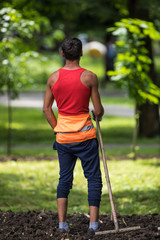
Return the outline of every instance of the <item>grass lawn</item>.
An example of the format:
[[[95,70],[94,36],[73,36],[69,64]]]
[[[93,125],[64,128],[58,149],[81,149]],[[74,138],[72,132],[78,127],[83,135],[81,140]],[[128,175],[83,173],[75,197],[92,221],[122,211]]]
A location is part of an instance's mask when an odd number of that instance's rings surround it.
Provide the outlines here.
[[[47,210],[57,211],[56,202],[56,191],[59,174],[58,160],[53,161],[42,161],[38,162],[34,161],[26,162],[17,162],[11,161],[3,163],[0,163],[0,209],[5,211],[10,209],[16,212],[23,210],[30,210],[28,209],[40,210],[44,208]],[[140,214],[159,213],[160,211],[159,199],[160,193],[160,184],[159,180],[160,172],[160,161],[155,158],[154,159],[133,161],[129,160],[115,161],[108,161],[108,165],[116,208],[117,212],[121,214]],[[88,212],[87,191],[87,182],[83,175],[80,162],[78,159],[75,169],[74,176],[73,188],[70,193],[69,200],[68,212],[72,214],[76,212]],[[110,214],[110,205],[108,196],[107,187],[104,177],[104,173],[102,163],[101,163],[103,178],[103,189],[100,213],[105,213]]]
[[[120,97],[116,96],[118,97],[112,96],[107,96],[107,94],[106,92],[106,96],[102,96],[101,99],[102,103],[105,104],[114,104],[121,105],[132,106],[134,109],[134,100],[128,97],[129,96]]]
[[[40,109],[18,108],[13,108],[12,136],[12,155],[30,156],[34,156],[38,155],[41,156],[52,155],[56,155],[56,152],[52,150],[52,145],[55,140],[55,136],[44,116]],[[103,121],[100,123],[101,127],[104,144],[132,144],[132,134],[134,125],[134,121],[132,118],[109,116],[104,116]],[[6,155],[7,133],[7,108],[0,106],[0,116],[1,114],[0,123],[0,136],[1,134],[0,143],[0,155]],[[159,148],[153,146],[154,143],[159,143],[159,138],[150,139],[142,138],[137,141],[138,144],[148,144],[146,148],[140,147],[137,153],[144,155],[148,154],[152,155],[156,155],[160,154]],[[111,156],[120,155],[128,155],[131,151],[130,147],[123,145],[125,146],[119,147],[107,147],[107,154]]]

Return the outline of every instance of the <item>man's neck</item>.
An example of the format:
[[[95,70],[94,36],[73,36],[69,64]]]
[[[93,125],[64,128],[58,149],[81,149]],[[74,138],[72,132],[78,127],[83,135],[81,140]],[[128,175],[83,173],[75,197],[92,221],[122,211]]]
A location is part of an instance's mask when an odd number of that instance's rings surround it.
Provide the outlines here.
[[[75,69],[80,68],[79,63],[79,58],[78,60],[70,61],[71,60],[66,60],[66,63],[63,68],[66,69],[71,70]]]

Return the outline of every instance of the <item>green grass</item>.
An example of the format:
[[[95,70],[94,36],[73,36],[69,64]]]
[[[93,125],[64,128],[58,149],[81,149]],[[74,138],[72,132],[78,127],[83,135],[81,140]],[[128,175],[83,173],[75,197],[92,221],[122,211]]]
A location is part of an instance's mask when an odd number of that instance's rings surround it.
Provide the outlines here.
[[[55,136],[53,132],[40,109],[17,108],[13,108],[12,134],[12,154],[22,156],[49,156],[56,155],[55,151],[52,150],[52,145],[55,140]],[[103,121],[100,123],[101,127],[103,140],[105,144],[132,144],[132,135],[134,124],[134,120],[131,118],[120,117],[110,116],[104,116]],[[0,143],[0,155],[6,155],[7,135],[7,108],[0,106],[0,136],[1,134]],[[144,155],[148,154],[151,155],[156,155],[160,154],[160,150],[156,147],[150,146],[150,144],[159,143],[159,137],[153,139],[141,138],[138,139],[137,144],[148,144],[147,148],[140,147],[137,154]],[[116,148],[111,148],[107,147],[107,154],[111,156],[120,155],[126,155],[131,152],[131,148],[127,146],[121,147],[117,146]]]
[[[117,147],[113,148],[109,148],[108,146],[105,150],[105,155],[109,157],[109,158],[114,160],[116,156],[126,156],[126,158],[133,159],[132,147],[131,146],[127,147],[120,147],[117,145]],[[137,156],[140,156],[144,158],[147,157],[147,158],[149,157],[156,156],[160,156],[160,151],[159,147],[156,147],[150,146],[149,145],[145,147],[138,146],[136,152]]]
[[[46,144],[54,142],[55,138],[55,136],[47,121],[44,116],[43,112],[39,109],[35,109],[23,108],[13,108],[12,113],[13,113],[12,130],[12,136],[14,145],[19,144]],[[1,118],[0,121],[0,126],[2,137],[0,140],[0,143],[6,143],[7,135],[7,108],[5,107],[0,107]]]
[[[134,100],[126,96],[124,97],[120,97],[116,96],[118,97],[112,96],[114,97],[109,96],[108,97],[106,92],[106,96],[102,96],[101,99],[102,103],[105,104],[114,104],[121,105],[132,106],[134,109]]]
[[[38,162],[34,161],[30,162],[16,162],[12,161],[4,163],[0,163],[0,179],[1,177],[0,186],[0,209],[5,211],[10,209],[16,212],[23,210],[25,211],[30,209],[39,210],[43,208],[47,210],[57,211],[56,202],[56,190],[58,182],[59,172],[58,160],[53,161],[44,161]],[[159,177],[160,175],[160,159],[155,159],[131,161],[132,160],[114,161],[109,161],[108,164],[113,192],[117,212],[121,214],[140,214],[159,213],[160,209],[159,201],[160,189]],[[83,212],[88,212],[87,191],[87,182],[83,175],[80,162],[78,159],[75,169],[74,176],[73,188],[70,193],[69,200],[68,213]],[[107,186],[105,181],[103,167],[101,162],[103,181],[103,186],[102,199],[100,213],[105,213],[110,214],[110,205],[107,190]]]
[[[11,150],[11,155],[15,156],[24,157],[31,157],[29,156],[36,157],[44,157],[44,158],[48,156],[57,156],[57,152],[52,150],[52,143],[46,146],[44,145],[35,145],[33,149],[32,145],[23,145],[23,147],[17,146]],[[132,159],[132,150],[131,146],[126,147],[120,146],[120,148],[117,144],[117,146],[113,148],[107,147],[105,149],[105,153],[110,159],[114,159],[118,156],[125,156],[131,159]],[[138,150],[136,151],[138,156],[140,156],[144,158],[147,157],[147,159],[150,155],[150,157],[155,156],[155,157],[160,155],[160,149],[157,147],[149,146],[148,144],[148,147],[138,147]],[[0,149],[0,156],[5,156],[7,152],[6,146],[5,146]]]

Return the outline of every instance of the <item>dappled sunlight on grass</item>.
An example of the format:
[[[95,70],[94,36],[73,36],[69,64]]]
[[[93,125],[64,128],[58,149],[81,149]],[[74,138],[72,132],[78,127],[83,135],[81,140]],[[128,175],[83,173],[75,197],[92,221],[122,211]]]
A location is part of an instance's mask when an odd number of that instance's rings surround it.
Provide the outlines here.
[[[157,163],[160,159],[146,160],[140,160],[135,161],[130,160],[120,161],[108,161],[108,166],[110,177],[112,188],[117,209],[122,214],[131,214],[133,208],[137,214],[143,214],[159,212],[159,204],[160,184],[159,180],[160,168],[155,168],[154,163]],[[108,192],[107,188],[106,181],[103,173],[103,181],[105,185],[103,188],[103,195],[102,202],[104,202],[104,196],[108,201],[109,205],[109,200],[108,196],[106,192]],[[152,164],[152,168],[148,166],[149,163]],[[108,210],[110,206],[107,205]]]
[[[44,207],[47,208],[53,208],[53,199],[56,198],[56,189],[58,178],[58,173],[59,169],[56,161],[48,162],[36,162],[28,162],[27,163],[21,162],[15,163],[17,162],[10,162],[3,164],[3,172],[0,172],[1,180],[1,185],[4,189],[6,194],[3,192],[1,192],[1,202],[0,207],[1,209],[5,206],[15,211],[31,209],[40,209]]]
[[[113,104],[125,106],[130,106],[134,107],[134,100],[126,96],[127,97],[118,97],[114,96],[112,97],[107,95],[107,91],[106,94],[106,96],[101,96],[101,99],[102,105],[105,104],[107,105],[108,103],[108,105]]]
[[[0,202],[0,209],[5,210],[10,209],[14,211],[26,210],[31,209],[40,210],[44,208],[48,210],[57,211],[56,202],[56,191],[59,175],[59,169],[58,160],[53,161],[42,161],[38,162],[34,161],[24,162],[14,162],[12,161],[4,163],[0,163],[0,176],[1,180],[0,185],[0,193],[1,197]],[[160,169],[156,164],[160,161],[156,159],[144,160],[140,159],[136,161],[127,160],[119,161],[108,161],[108,165],[115,203],[117,211],[122,214],[132,214],[136,213],[141,214],[155,213],[160,211],[159,201],[160,187],[159,179]],[[88,212],[87,189],[87,182],[83,174],[83,173],[80,161],[78,159],[75,169],[74,175],[73,188],[70,193],[69,200],[69,213],[80,212]],[[110,205],[108,196],[108,192],[103,169],[102,162],[101,165],[103,180],[103,191],[100,212],[110,214]]]
[[[12,123],[11,126],[13,129],[25,129],[25,124],[19,123]],[[6,129],[8,124],[5,124],[6,126],[5,125]]]
[[[100,122],[100,123],[103,141],[106,143],[127,143],[132,142],[132,136],[134,124],[134,120],[130,118],[119,117],[105,116],[104,117],[102,122]]]
[[[109,161],[108,163],[110,171],[111,172],[110,176],[114,184],[113,191],[118,191],[120,186],[121,186],[121,190],[127,190],[131,188],[134,190],[141,189],[143,185],[143,189],[147,189],[151,187],[152,188],[157,186],[157,184],[160,184],[159,182],[158,171],[160,174],[160,169],[156,169],[156,175],[155,172],[155,167],[148,167],[148,165],[145,165],[145,162],[151,162],[153,163],[158,161],[154,159],[152,160],[139,160],[133,161],[135,160],[114,161]],[[115,164],[112,163],[114,162]]]
[[[120,117],[104,116],[102,123],[101,121],[100,124],[103,129],[106,128],[115,127],[113,128],[122,127],[129,127],[133,128],[134,124],[134,119],[130,118]]]

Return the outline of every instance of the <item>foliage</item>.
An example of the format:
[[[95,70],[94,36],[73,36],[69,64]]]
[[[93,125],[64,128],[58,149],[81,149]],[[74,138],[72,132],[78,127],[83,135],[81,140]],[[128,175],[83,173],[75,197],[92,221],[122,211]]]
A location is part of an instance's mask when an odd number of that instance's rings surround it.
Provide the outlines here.
[[[30,47],[28,40],[33,40],[34,32],[39,30],[39,27],[34,21],[22,18],[22,16],[19,12],[14,9],[10,8],[4,8],[0,10],[0,41],[1,39],[0,46],[0,72],[1,76],[0,81],[0,90],[3,90],[6,85],[10,90],[13,98],[18,94],[18,90],[21,86],[26,80],[25,76],[19,75],[19,69],[24,67],[26,60],[30,57],[37,57],[38,53],[30,51]]]
[[[8,210],[12,210],[16,212],[31,210],[41,210],[43,208],[57,212],[56,199],[56,191],[59,175],[59,167],[58,160],[54,160],[52,161],[30,161],[26,162],[20,161],[17,162],[11,161],[4,163],[0,163],[0,196],[1,194],[0,203],[0,209],[5,211]],[[160,191],[159,184],[160,167],[158,159],[154,159],[140,160],[140,159],[134,162],[130,160],[116,161],[109,161],[108,164],[115,203],[117,212],[121,214],[142,214],[157,213],[160,211],[159,198]],[[87,197],[87,182],[84,177],[80,161],[77,161],[74,173],[73,189],[71,191],[69,197],[68,213],[72,214],[76,212],[89,212]],[[102,164],[101,162],[103,185],[102,200],[100,209],[100,213],[110,214],[110,207],[106,182]]]
[[[121,52],[117,55],[117,60],[115,64],[115,71],[109,71],[108,73],[111,77],[112,80],[117,82],[119,86],[127,88],[129,94],[138,104],[142,104],[147,101],[154,102],[152,103],[158,104],[160,95],[160,90],[153,82],[149,75],[151,60],[148,55],[148,51],[145,46],[147,37],[154,39],[160,39],[160,34],[154,27],[153,23],[145,21],[138,19],[134,19],[128,18],[130,19],[123,19],[119,22],[115,22],[115,27],[108,29],[108,31],[112,31],[113,36],[120,36],[120,39],[116,43],[119,48],[120,46]]]
[[[47,0],[47,4],[43,0],[39,0],[37,5],[37,0],[22,0],[24,1],[16,0],[0,0],[0,7],[12,7],[20,11],[24,18],[32,19],[39,23],[41,33],[38,37],[37,44],[42,47],[55,47],[55,43],[53,40],[54,36],[53,36],[52,32],[60,30],[62,34],[61,37],[64,33],[69,36],[77,35],[79,33],[88,33],[89,39],[95,39],[101,41],[105,41],[105,30],[106,26],[112,26],[114,22],[124,17],[128,16],[129,12],[128,6],[129,4],[129,0],[98,0],[69,0]],[[160,26],[159,13],[159,0],[139,0],[137,3],[137,9],[140,6],[141,11],[148,9],[149,11],[150,19],[155,22],[158,27]]]
[[[0,10],[0,55],[1,53],[0,62],[0,72],[1,76],[0,83],[0,90],[7,90],[8,100],[8,131],[7,146],[7,150],[8,156],[11,152],[11,142],[12,130],[11,132],[12,115],[11,98],[15,98],[18,94],[18,90],[23,84],[28,82],[24,74],[21,75],[19,70],[24,67],[27,58],[33,56],[37,58],[38,54],[30,51],[30,43],[33,41],[34,32],[39,30],[39,26],[33,21],[26,19],[22,18],[22,16],[19,12],[14,9],[10,8],[4,8]],[[27,41],[31,39],[32,41]]]
[[[43,17],[45,19],[40,23],[42,35],[40,37],[45,34],[44,42],[36,42],[43,45],[40,46],[45,46],[42,44],[47,44],[48,48],[53,42],[53,38],[56,35],[51,33],[59,30],[58,37],[61,32],[61,38],[64,34],[67,36],[74,36],[80,33],[87,32],[90,37],[98,40],[103,41],[105,36],[105,29],[106,25],[112,24],[119,19],[119,13],[121,16],[126,16],[127,12],[125,5],[122,0],[116,0],[112,1],[108,0],[101,0],[97,1],[89,0],[88,1],[82,0],[47,0],[47,5],[42,0],[37,3],[36,0],[25,0],[21,1],[13,0],[1,0],[0,6],[12,6],[16,9],[22,12],[23,16],[29,18],[36,19],[36,23],[39,19],[39,17]]]

